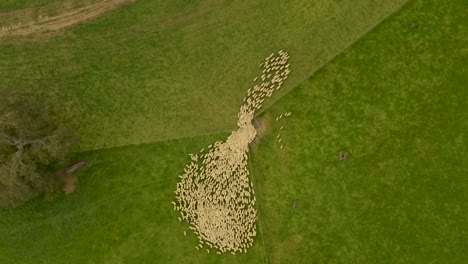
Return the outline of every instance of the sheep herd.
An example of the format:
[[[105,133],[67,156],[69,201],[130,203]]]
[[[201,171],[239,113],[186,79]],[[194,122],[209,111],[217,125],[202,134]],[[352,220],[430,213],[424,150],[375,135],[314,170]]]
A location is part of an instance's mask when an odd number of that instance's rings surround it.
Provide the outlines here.
[[[249,179],[249,171],[247,167],[249,144],[256,138],[257,132],[252,124],[255,111],[261,108],[264,100],[272,95],[274,91],[279,89],[290,73],[288,61],[289,55],[281,50],[267,57],[260,65],[263,75],[254,79],[255,85],[249,89],[238,114],[238,129],[232,132],[225,141],[218,141],[196,154],[190,154],[191,162],[186,165],[178,183],[175,193],[174,209],[180,212],[179,220],[189,222],[189,228],[198,236],[199,244],[195,249],[205,249],[209,253],[211,249],[217,253],[228,252],[234,255],[239,252],[247,252],[248,248],[252,246],[253,240],[257,233],[256,229],[257,211],[255,207],[256,200],[252,182]]]

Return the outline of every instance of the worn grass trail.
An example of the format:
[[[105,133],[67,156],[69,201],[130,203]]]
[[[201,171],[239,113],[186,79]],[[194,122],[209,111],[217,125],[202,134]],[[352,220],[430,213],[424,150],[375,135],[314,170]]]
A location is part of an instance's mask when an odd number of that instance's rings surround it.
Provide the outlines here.
[[[62,7],[56,6],[57,13],[51,13],[47,11],[53,7],[49,6],[38,10],[33,13],[30,9],[10,12],[4,12],[0,13],[2,23],[0,29],[0,39],[4,37],[21,36],[33,34],[42,34],[61,30],[77,24],[86,22],[120,7],[133,2],[133,0],[102,0],[95,3],[89,3],[85,4],[81,7],[75,7],[71,2],[69,8],[65,3]],[[7,17],[10,17],[9,24]]]

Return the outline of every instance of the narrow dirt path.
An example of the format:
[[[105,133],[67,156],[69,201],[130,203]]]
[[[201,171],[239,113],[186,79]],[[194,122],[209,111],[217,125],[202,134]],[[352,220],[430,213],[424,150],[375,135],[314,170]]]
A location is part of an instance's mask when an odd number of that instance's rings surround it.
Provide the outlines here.
[[[21,17],[17,17],[18,21],[29,21],[27,22],[21,22],[15,25],[2,26],[0,29],[0,38],[7,36],[13,36],[26,35],[34,33],[38,33],[48,31],[55,31],[91,19],[129,3],[135,2],[137,0],[103,0],[93,4],[79,8],[66,11],[64,13],[49,17],[45,16],[38,16],[36,21],[31,21],[30,17],[22,19]]]

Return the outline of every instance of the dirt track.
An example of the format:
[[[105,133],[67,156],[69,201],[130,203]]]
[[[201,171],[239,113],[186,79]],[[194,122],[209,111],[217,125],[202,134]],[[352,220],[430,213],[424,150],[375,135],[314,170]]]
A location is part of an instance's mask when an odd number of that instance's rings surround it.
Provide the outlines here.
[[[21,21],[28,21],[14,25],[3,26],[0,29],[0,38],[7,36],[11,36],[26,35],[34,33],[38,33],[48,31],[55,31],[96,17],[121,6],[135,1],[137,0],[104,0],[84,7],[66,11],[63,13],[55,16],[47,17],[48,16],[43,17],[39,16],[36,21],[29,21],[32,18],[18,19]]]

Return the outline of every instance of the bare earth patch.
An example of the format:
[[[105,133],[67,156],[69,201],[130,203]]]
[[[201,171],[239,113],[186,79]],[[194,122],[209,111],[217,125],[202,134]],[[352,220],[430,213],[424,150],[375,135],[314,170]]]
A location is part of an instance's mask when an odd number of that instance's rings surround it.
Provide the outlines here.
[[[253,124],[256,130],[259,137],[263,136],[265,133],[269,124],[271,117],[269,116],[264,116],[266,117],[258,118],[254,118],[253,120]]]
[[[80,169],[87,164],[87,161],[82,160],[80,161],[76,161],[71,163],[63,168],[59,171],[57,173],[58,176],[61,180],[63,184],[63,190],[66,195],[73,193],[76,187],[76,182],[77,184],[78,179],[74,173],[78,171]]]
[[[253,149],[255,149],[261,138],[265,133],[270,122],[271,118],[270,116],[265,116],[261,118],[258,117],[253,119],[252,123],[255,128],[257,135],[254,140],[250,143],[250,147]]]
[[[73,193],[76,187],[77,180],[78,180],[76,176],[74,175],[66,175],[68,176],[61,177],[63,184],[63,190],[66,195]]]
[[[18,16],[13,18],[20,22],[16,24],[7,25],[0,28],[0,38],[7,36],[13,36],[26,35],[34,33],[39,33],[47,31],[55,31],[91,19],[129,3],[136,1],[137,0],[102,0],[102,1],[79,8],[68,10],[62,13],[50,17],[45,14],[35,14],[31,11],[23,12],[13,11]],[[7,13],[0,13],[1,17],[13,17]],[[35,15],[34,20],[30,17]]]

